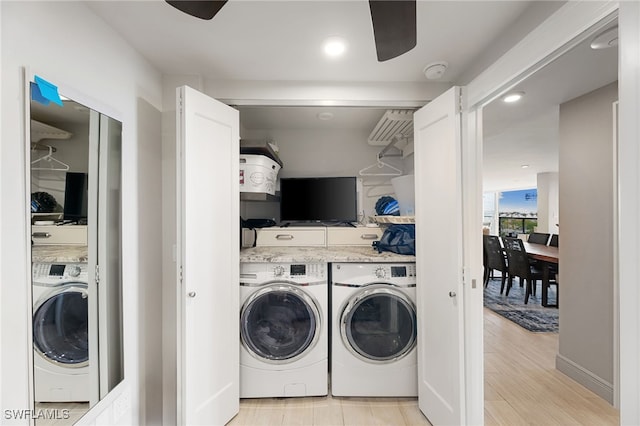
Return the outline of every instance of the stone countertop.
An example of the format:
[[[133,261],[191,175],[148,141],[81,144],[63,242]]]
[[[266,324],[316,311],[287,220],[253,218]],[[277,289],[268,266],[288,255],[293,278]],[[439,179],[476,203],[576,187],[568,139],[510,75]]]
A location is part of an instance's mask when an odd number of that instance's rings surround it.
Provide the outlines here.
[[[87,246],[71,245],[32,245],[32,263],[80,263],[87,262],[88,256],[88,250]]]
[[[320,247],[280,247],[263,246],[259,247],[247,248],[240,251],[240,263],[263,263],[267,262],[278,263],[300,263],[323,262],[379,263],[390,262],[415,262],[415,256],[409,255],[401,255],[390,252],[385,252],[379,253],[373,247],[367,246],[342,246]]]

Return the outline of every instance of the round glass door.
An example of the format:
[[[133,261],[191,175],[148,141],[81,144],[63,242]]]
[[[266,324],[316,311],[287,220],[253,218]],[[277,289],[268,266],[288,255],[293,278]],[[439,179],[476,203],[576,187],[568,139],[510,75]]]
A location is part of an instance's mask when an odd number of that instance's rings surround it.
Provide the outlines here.
[[[300,357],[315,344],[319,334],[320,316],[316,303],[309,295],[291,285],[279,284],[267,287],[254,293],[247,301],[243,307],[241,315],[241,338],[246,348],[256,357],[273,362],[291,362]]]
[[[351,351],[358,356],[368,361],[384,362],[396,360],[404,356],[414,348],[416,343],[416,316],[414,304],[405,294],[387,287],[378,286],[364,290],[358,294],[347,304],[342,316],[342,337],[344,342]]]
[[[75,288],[55,293],[38,306],[34,314],[33,325],[34,345],[38,352],[43,355],[46,360],[69,367],[79,367],[85,365],[89,360],[88,341],[88,303],[86,290]]]

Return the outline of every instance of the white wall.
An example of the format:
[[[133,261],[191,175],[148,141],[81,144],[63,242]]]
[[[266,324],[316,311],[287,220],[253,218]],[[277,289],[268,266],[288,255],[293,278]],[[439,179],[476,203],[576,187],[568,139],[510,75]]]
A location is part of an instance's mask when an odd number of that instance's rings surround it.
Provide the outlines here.
[[[27,217],[23,208],[27,191],[25,175],[23,84],[21,66],[28,66],[31,71],[58,85],[60,89],[86,104],[123,122],[123,246],[125,381],[84,419],[84,423],[121,424],[138,424],[139,403],[138,356],[139,351],[138,320],[138,284],[140,280],[138,262],[149,260],[144,240],[138,241],[139,218],[138,209],[139,184],[138,176],[159,165],[139,164],[137,135],[144,130],[137,123],[137,101],[140,97],[158,108],[161,104],[161,79],[159,73],[152,67],[118,35],[84,5],[78,2],[14,2],[4,1],[0,3],[2,52],[2,143],[0,149],[0,166],[1,191],[0,210],[2,214],[0,252],[0,312],[2,360],[1,368],[2,386],[1,409],[29,409],[29,335],[30,321],[27,281],[29,266],[27,238]]]
[[[614,154],[612,104],[618,97],[617,82],[560,105],[560,172],[559,177],[561,242],[559,246],[560,268],[560,331],[559,352],[556,362],[557,368],[611,402],[613,398],[614,352],[614,298],[613,240],[614,202]]]
[[[360,170],[375,163],[377,154],[384,147],[368,145],[367,140],[372,129],[332,129],[292,130],[273,129],[261,131],[255,130],[245,132],[248,138],[266,138],[274,141],[279,146],[279,155],[284,164],[279,173],[279,177],[354,176],[359,177]],[[367,216],[375,215],[375,203],[385,192],[395,197],[389,176],[382,177],[363,177],[363,185],[382,184],[376,187],[364,186],[361,191],[362,201],[359,214],[364,214],[365,223]],[[264,203],[252,202],[245,205],[247,218],[255,217],[278,218],[278,203]],[[403,162],[400,158],[390,157],[383,160],[402,170]]]

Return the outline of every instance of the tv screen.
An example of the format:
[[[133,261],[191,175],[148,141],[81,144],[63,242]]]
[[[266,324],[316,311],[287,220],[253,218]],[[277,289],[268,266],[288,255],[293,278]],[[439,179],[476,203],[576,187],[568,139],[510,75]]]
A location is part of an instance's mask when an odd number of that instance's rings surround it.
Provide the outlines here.
[[[281,222],[357,222],[357,200],[356,177],[314,177],[312,178],[281,178],[280,183],[281,205],[280,203]]]
[[[65,186],[64,205],[63,209],[64,213],[63,218],[66,221],[79,221],[87,219],[88,201],[88,177],[87,173],[75,172],[66,172]]]

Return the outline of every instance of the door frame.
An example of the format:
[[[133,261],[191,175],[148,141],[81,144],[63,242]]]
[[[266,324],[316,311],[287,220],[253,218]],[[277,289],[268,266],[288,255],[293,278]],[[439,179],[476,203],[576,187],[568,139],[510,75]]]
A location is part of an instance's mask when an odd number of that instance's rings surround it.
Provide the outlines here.
[[[634,119],[638,114],[639,100],[632,95],[640,89],[640,73],[636,70],[640,57],[638,53],[640,21],[640,7],[634,2],[620,4],[615,1],[600,2],[568,2],[471,82],[467,87],[469,143],[477,146],[482,153],[482,108],[581,42],[590,37],[617,18],[621,34],[619,48],[619,84],[620,102],[618,180],[618,194],[622,204],[615,206],[618,217],[619,229],[625,229],[625,234],[618,233],[616,246],[614,250],[614,263],[617,275],[614,281],[614,346],[614,406],[619,407],[621,424],[638,424],[640,420],[640,410],[637,405],[640,400],[640,369],[636,362],[640,345],[640,318],[636,312],[640,302],[640,293],[635,286],[640,270],[636,263],[639,256],[640,228],[635,220],[640,214],[638,188],[640,177],[637,169],[640,162],[640,151],[636,145],[640,131]],[[483,411],[475,404],[479,401],[470,395],[468,399],[468,420],[482,422]],[[482,316],[468,306],[467,318],[474,324],[482,324]],[[477,345],[468,352],[478,354],[478,341],[467,335],[467,345]],[[476,200],[465,198],[465,204],[472,207],[481,197],[483,192],[479,191]],[[476,252],[476,261],[480,258],[481,252],[479,248]],[[466,391],[474,392],[469,385]]]

